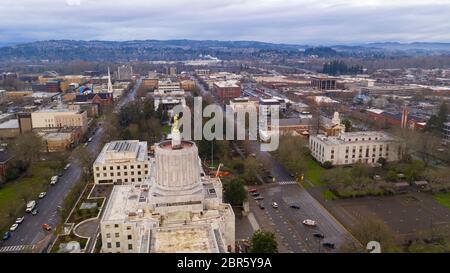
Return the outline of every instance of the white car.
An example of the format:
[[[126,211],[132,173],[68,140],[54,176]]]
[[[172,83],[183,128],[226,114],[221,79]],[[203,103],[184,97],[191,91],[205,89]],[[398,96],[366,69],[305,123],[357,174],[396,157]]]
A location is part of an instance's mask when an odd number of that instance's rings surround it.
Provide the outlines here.
[[[273,208],[278,208],[278,204],[275,202],[273,202],[272,205]]]
[[[17,229],[18,225],[19,224],[14,223],[16,224],[14,224],[10,227],[10,231],[15,231]]]
[[[51,179],[51,180],[50,184],[53,185],[55,185],[58,181],[58,176],[53,176]]]
[[[46,192],[41,192],[38,197],[41,199],[45,197],[46,196]]]
[[[315,226],[317,225],[316,221],[308,219],[307,219],[302,222],[304,225],[311,226]]]
[[[69,162],[64,168],[64,170],[68,170],[70,168],[71,164]]]
[[[15,223],[18,224],[22,223],[24,220],[24,216],[22,217],[20,217],[16,219]]]

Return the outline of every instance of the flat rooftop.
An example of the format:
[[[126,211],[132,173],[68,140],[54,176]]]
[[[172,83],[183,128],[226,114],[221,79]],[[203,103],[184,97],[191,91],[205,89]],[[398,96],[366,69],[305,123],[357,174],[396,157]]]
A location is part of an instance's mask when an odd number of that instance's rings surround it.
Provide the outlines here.
[[[132,160],[144,162],[147,158],[147,142],[141,142],[137,140],[127,140],[125,141],[116,141],[110,142],[105,145],[100,153],[97,158],[94,164],[104,164],[109,162],[114,163],[118,161],[122,162],[126,160],[132,161]]]
[[[361,143],[376,142],[393,141],[396,139],[384,132],[380,131],[363,131],[361,132],[344,132],[339,136],[335,136],[327,137],[324,135],[317,135],[316,137],[326,144],[335,145],[346,143]]]
[[[152,232],[151,245],[152,243],[150,252],[157,253],[218,253],[219,251],[214,233],[209,225],[203,225],[201,226],[194,226],[170,228],[160,228]]]

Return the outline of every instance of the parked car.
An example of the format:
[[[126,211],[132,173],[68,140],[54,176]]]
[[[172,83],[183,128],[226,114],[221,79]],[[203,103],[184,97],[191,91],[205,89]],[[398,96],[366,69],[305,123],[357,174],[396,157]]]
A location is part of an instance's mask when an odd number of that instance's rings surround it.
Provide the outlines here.
[[[46,196],[46,192],[41,192],[38,197],[41,199],[45,197]]]
[[[23,222],[24,220],[24,216],[17,218],[15,222],[17,224],[19,224]]]
[[[321,233],[314,233],[313,236],[317,238],[323,239],[325,236]]]
[[[26,206],[26,211],[27,213],[32,212],[32,211],[35,207],[36,205],[36,201],[32,200],[33,201],[29,201]]]
[[[34,217],[36,215],[40,212],[36,209],[34,209],[31,213]]]
[[[299,209],[300,209],[300,205],[296,203],[294,203],[290,205],[290,208]]]
[[[261,209],[265,209],[263,202],[260,202],[259,205],[260,210]]]
[[[254,197],[261,195],[260,194],[259,192],[258,192],[253,192],[249,194]]]
[[[325,242],[321,244],[325,247],[327,247],[333,249],[335,248],[335,244],[331,242]]]
[[[251,189],[248,190],[248,191],[250,194],[258,191],[257,189],[253,188]]]
[[[278,208],[278,204],[275,202],[273,202],[272,205],[273,208]]]
[[[258,200],[256,201],[262,200],[265,198],[261,196],[256,196],[258,197],[254,197],[254,200]]]
[[[55,185],[58,181],[58,176],[52,176],[50,184],[53,185]]]
[[[64,168],[64,170],[68,170],[70,168],[71,164],[72,163],[68,163]]]
[[[10,227],[10,231],[14,231],[18,228],[18,224],[16,223],[15,223]]]
[[[83,146],[86,147],[88,146],[88,142],[86,142],[86,144],[85,142]]]
[[[7,231],[8,232],[5,232],[2,238],[2,240],[6,241],[7,240],[11,237],[11,232]]]
[[[315,226],[317,225],[316,221],[308,219],[305,220],[301,222],[304,223],[302,224],[309,226]]]
[[[88,140],[88,142],[92,142],[93,138],[94,137],[90,137]]]
[[[48,224],[44,224],[43,223],[42,228],[47,231],[51,231],[52,229],[50,225]]]

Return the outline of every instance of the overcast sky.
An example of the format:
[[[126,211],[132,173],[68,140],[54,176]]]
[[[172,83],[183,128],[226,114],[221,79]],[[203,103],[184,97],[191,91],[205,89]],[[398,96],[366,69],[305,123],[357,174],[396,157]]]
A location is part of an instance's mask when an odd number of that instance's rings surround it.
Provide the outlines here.
[[[415,41],[438,42],[450,42],[450,0],[218,0],[0,0],[0,42],[15,42],[54,39],[100,40],[169,39],[257,40],[258,41],[309,44],[355,43],[381,41],[390,41],[411,42]]]

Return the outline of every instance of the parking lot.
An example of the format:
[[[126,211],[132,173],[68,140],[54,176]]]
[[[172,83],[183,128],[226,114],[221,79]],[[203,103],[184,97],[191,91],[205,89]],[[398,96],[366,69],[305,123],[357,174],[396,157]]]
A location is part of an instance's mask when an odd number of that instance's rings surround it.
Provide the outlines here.
[[[335,222],[327,221],[329,215],[313,214],[311,213],[319,210],[310,208],[317,203],[309,199],[308,196],[304,194],[304,190],[297,185],[288,184],[286,185],[273,184],[255,187],[264,199],[263,201],[256,201],[249,195],[250,209],[254,214],[261,228],[275,233],[280,247],[280,251],[300,253],[335,252],[338,250],[339,246],[347,237],[346,230],[341,227],[335,225]],[[314,220],[318,225],[314,227],[308,226],[302,223],[306,219]],[[334,249],[322,245],[328,242],[335,244]],[[319,238],[313,234],[322,234],[325,238]],[[258,206],[261,202],[265,205],[263,210]],[[276,202],[278,209],[272,206],[272,202]],[[293,204],[298,205],[300,208],[291,208]]]

